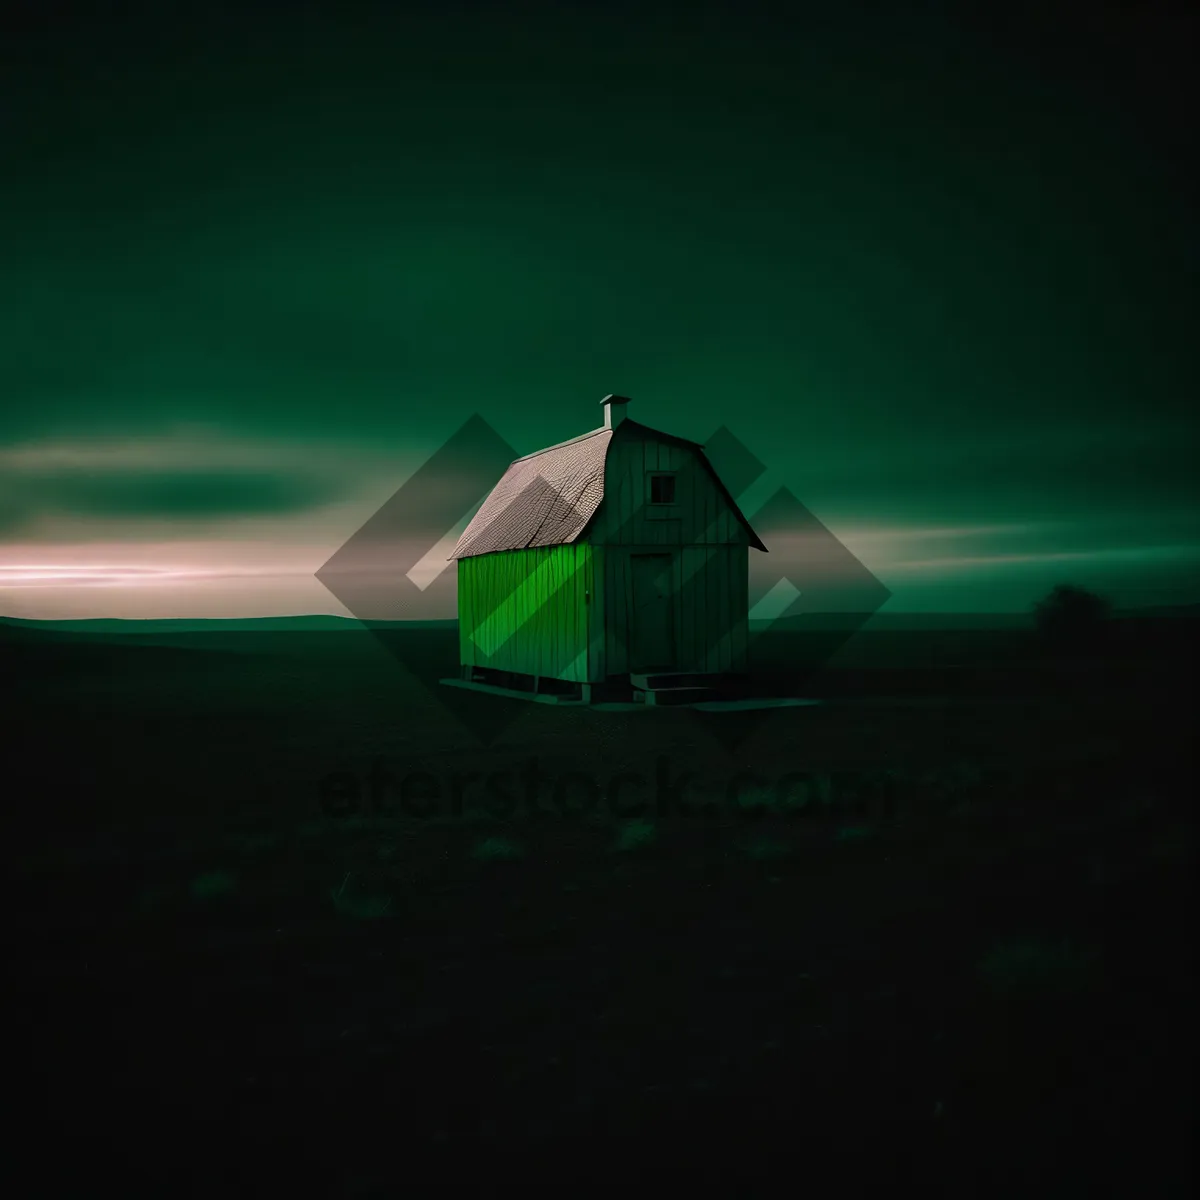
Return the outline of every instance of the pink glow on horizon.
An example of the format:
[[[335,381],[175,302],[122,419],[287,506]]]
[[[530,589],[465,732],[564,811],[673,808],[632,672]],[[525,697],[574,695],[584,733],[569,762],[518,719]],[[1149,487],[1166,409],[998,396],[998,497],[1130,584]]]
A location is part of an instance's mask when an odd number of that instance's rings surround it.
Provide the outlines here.
[[[169,580],[208,580],[238,578],[275,578],[307,574],[307,572],[279,572],[264,570],[212,570],[157,567],[88,565],[83,566],[42,565],[21,565],[0,566],[0,588],[17,587],[39,587],[55,585],[71,585],[84,587],[107,586],[153,586]]]

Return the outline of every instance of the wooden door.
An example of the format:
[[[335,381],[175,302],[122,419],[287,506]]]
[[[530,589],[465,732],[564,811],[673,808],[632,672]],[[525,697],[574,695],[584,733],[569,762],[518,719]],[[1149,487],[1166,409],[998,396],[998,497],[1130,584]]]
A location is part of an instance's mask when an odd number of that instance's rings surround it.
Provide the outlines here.
[[[671,670],[676,666],[672,556],[665,554],[633,554],[631,558],[632,599],[629,637],[630,671]]]

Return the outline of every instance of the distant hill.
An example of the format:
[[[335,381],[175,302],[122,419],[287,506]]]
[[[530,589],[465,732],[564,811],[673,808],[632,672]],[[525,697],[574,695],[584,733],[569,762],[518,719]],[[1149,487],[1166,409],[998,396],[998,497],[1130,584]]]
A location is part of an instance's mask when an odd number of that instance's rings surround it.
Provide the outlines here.
[[[101,636],[157,636],[214,632],[227,633],[326,632],[362,630],[365,624],[356,619],[330,615],[226,619],[173,619],[151,620],[95,619],[55,621],[0,617],[0,626],[38,632],[71,633]],[[458,623],[454,620],[439,621],[391,622],[371,622],[372,627],[385,628],[391,625],[406,629],[427,628],[450,628]]]
[[[126,620],[118,619],[38,620],[0,616],[0,629],[45,633],[80,634],[107,638],[115,636],[159,637],[201,633],[258,633],[362,631],[365,623],[356,619],[331,615],[310,615],[290,617],[207,619]],[[751,630],[758,632],[769,628],[781,632],[816,632],[855,629],[863,633],[919,631],[1011,630],[1030,629],[1033,625],[1031,614],[1022,612],[994,613],[883,613],[877,613],[860,626],[856,614],[812,614],[772,621],[751,621]],[[1116,618],[1194,618],[1200,616],[1200,603],[1118,610]],[[457,625],[456,619],[427,621],[370,622],[372,628],[421,629],[450,629]]]
[[[1200,603],[1188,604],[1144,607],[1117,611],[1115,615],[1119,618],[1126,617],[1149,618],[1191,618],[1200,617]]]
[[[855,614],[817,613],[770,621],[751,621],[751,630],[773,629],[782,632],[813,632],[855,629],[863,633],[920,631],[943,632],[974,630],[1025,630],[1035,627],[1032,612],[924,612],[898,613],[878,612],[860,625],[860,616]],[[1200,616],[1200,603],[1116,610],[1115,619],[1175,619]]]
[[[750,621],[751,629],[757,631],[769,628],[781,632],[809,632],[836,631],[856,629],[862,632],[936,631],[1021,629],[1032,628],[1032,617],[1025,613],[988,613],[919,613],[877,613],[862,623],[861,614],[845,613],[815,613],[768,621]]]

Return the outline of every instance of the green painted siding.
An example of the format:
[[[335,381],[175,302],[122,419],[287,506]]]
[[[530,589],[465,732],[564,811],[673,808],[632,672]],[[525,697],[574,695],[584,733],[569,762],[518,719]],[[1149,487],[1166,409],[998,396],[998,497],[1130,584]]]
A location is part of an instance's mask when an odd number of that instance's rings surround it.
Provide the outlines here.
[[[598,655],[589,652],[595,581],[592,549],[586,543],[487,554],[458,560],[458,591],[460,660],[463,665],[578,682],[593,681],[602,677]]]

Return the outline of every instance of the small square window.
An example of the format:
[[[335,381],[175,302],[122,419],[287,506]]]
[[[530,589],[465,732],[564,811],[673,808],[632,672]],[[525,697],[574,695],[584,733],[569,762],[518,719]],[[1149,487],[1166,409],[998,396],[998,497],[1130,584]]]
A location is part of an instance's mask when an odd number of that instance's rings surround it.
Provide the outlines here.
[[[675,500],[675,476],[667,474],[656,474],[650,476],[650,503],[655,504],[673,504]]]

